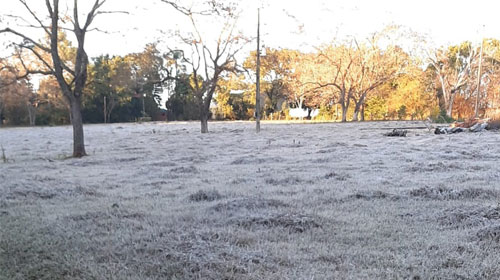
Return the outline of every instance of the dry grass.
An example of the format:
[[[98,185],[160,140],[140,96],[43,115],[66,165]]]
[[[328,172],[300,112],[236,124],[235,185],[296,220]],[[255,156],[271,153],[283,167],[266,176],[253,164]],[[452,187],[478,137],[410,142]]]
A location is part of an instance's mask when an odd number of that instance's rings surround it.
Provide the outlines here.
[[[1,154],[2,162],[4,163],[8,163],[8,160],[5,153],[5,149],[4,149],[3,145],[0,145],[0,147],[2,155]]]
[[[464,207],[463,206],[444,210],[442,215],[438,219],[439,223],[444,226],[448,227],[459,228],[470,228],[497,223],[500,225],[500,207],[484,207],[480,206]]]
[[[189,200],[192,201],[196,202],[203,201],[212,201],[217,200],[222,198],[222,195],[216,190],[212,190],[208,191],[206,190],[199,190],[199,191],[190,195],[189,196]]]
[[[85,126],[89,157],[78,159],[60,157],[70,150],[71,127],[1,129],[1,142],[8,154],[8,164],[0,164],[0,279],[345,279],[500,279],[500,209],[500,190],[497,183],[500,179],[500,133],[492,131],[479,134],[435,135],[427,131],[408,130],[406,137],[384,137],[382,127],[407,127],[414,123],[304,124],[263,123],[263,131],[256,136],[253,123],[211,123],[211,134],[198,134],[199,123],[162,124],[156,123]]]
[[[415,197],[427,199],[446,200],[459,200],[482,199],[496,199],[500,198],[500,193],[498,190],[490,189],[486,189],[473,187],[469,187],[460,189],[455,189],[447,187],[442,184],[436,187],[431,187],[427,186],[416,189],[411,190],[409,193],[410,196]]]

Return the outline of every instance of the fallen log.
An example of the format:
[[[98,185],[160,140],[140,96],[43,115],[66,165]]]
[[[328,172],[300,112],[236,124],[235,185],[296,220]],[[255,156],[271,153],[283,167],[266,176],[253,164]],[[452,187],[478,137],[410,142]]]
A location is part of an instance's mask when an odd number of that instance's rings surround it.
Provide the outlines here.
[[[434,134],[451,134],[460,133],[466,131],[466,129],[462,127],[439,127],[435,129]]]
[[[385,127],[383,128],[360,128],[360,130],[393,130],[398,129],[402,130],[419,129],[428,129],[428,127]]]

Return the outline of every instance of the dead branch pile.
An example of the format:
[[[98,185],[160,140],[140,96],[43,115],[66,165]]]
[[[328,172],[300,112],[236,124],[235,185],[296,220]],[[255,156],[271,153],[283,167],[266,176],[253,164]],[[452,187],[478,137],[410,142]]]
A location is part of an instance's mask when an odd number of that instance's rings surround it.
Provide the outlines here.
[[[435,129],[435,134],[451,134],[469,131],[470,132],[480,132],[486,129],[489,125],[490,119],[473,119],[463,122],[456,122],[452,123],[449,127],[439,127]]]
[[[393,131],[388,133],[384,134],[385,136],[394,137],[406,137],[407,133],[407,130],[399,129],[393,129]]]

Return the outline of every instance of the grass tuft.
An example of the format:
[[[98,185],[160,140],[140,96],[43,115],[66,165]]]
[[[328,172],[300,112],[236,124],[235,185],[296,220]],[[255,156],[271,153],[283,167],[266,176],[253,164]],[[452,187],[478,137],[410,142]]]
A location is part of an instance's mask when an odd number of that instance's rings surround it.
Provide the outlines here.
[[[438,200],[450,200],[473,199],[487,199],[499,197],[499,192],[495,190],[491,190],[479,188],[471,187],[460,190],[450,188],[443,186],[439,186],[435,188],[426,186],[416,189],[414,189],[409,192],[410,196],[415,197],[427,199]]]
[[[2,146],[0,146],[0,148],[2,152],[2,162],[4,163],[8,163],[9,160],[8,160],[6,156],[4,147]]]
[[[189,196],[189,200],[194,202],[207,201],[213,201],[222,198],[222,195],[216,190],[208,190],[210,191],[203,190],[199,190],[199,191],[190,195]]]
[[[310,215],[294,213],[285,213],[283,214],[277,214],[261,216],[240,217],[236,220],[236,224],[243,227],[247,228],[251,228],[255,226],[262,226],[270,228],[277,227],[285,228],[291,233],[302,233],[310,230],[314,228],[320,228],[322,227],[317,217]]]
[[[500,208],[475,206],[473,207],[458,207],[445,210],[439,218],[438,217],[438,222],[443,226],[451,228],[471,228],[491,224],[500,221]]]

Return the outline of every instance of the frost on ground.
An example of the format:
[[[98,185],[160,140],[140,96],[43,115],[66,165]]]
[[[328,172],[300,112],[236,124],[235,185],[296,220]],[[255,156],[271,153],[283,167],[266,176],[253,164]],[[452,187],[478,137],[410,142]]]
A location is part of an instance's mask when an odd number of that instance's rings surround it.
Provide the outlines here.
[[[0,128],[0,141],[7,160],[0,162],[0,279],[431,279],[500,279],[500,164],[500,132],[491,132],[436,135],[426,130],[409,130],[406,137],[385,137],[383,127],[422,126],[417,123],[388,122],[336,124],[263,124],[263,131],[256,136],[253,123],[210,123],[211,134],[200,135],[198,123],[162,123],[95,125],[85,126],[88,156],[81,159],[70,159],[72,132],[70,127]]]

